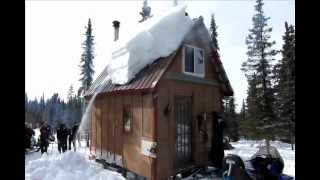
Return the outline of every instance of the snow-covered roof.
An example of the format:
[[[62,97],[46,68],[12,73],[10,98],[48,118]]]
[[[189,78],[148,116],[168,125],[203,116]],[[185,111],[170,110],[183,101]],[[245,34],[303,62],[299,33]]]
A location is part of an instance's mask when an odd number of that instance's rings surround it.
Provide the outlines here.
[[[185,12],[186,6],[176,6],[169,10],[165,13],[151,18],[143,22],[138,24],[132,32],[127,32],[121,35],[118,41],[113,43],[112,59],[108,60],[108,64],[89,89],[85,94],[85,96],[89,96],[95,93],[120,91],[127,90],[142,90],[154,88],[160,78],[174,57],[174,52],[184,43],[192,42],[194,38],[199,39],[209,46],[206,50],[212,54],[213,47],[211,46],[209,33],[203,22],[203,18],[201,16],[192,20]]]
[[[114,49],[112,53],[112,59],[107,63],[108,71],[108,76],[113,84],[125,84],[134,78],[137,73],[147,65],[152,63],[155,60],[161,57],[166,57],[178,48],[185,36],[191,28],[193,23],[189,16],[185,15],[186,6],[182,7],[175,7],[169,10],[165,13],[159,16],[156,16],[138,24],[135,30],[131,33],[127,33],[120,36],[119,40],[114,43]]]

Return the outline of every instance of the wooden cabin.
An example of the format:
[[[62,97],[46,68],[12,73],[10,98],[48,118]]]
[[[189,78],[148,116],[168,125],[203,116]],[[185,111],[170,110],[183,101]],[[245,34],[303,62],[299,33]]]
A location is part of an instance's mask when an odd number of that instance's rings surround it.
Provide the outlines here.
[[[204,165],[209,163],[209,153],[211,146],[212,130],[212,119],[216,118],[213,114],[222,112],[223,108],[222,100],[224,96],[230,96],[234,94],[216,50],[210,43],[209,33],[203,22],[203,17],[193,19],[194,25],[177,50],[167,57],[158,59],[139,72],[132,81],[124,85],[117,85],[110,83],[96,97],[91,113],[91,133],[90,152],[97,159],[118,165],[148,179],[167,179],[183,168],[193,165]],[[108,75],[103,71],[98,78],[94,81],[93,85],[99,83]],[[94,92],[92,87],[87,92],[85,96],[88,100],[93,96]]]

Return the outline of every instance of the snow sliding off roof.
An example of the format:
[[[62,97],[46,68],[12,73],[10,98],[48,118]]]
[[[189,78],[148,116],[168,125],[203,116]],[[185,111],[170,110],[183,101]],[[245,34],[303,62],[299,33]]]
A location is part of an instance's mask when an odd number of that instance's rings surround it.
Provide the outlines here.
[[[177,6],[170,9],[162,15],[153,17],[137,25],[136,30],[125,34],[120,34],[118,41],[114,42],[114,49],[112,53],[112,59],[108,61],[107,67],[108,77],[112,82],[114,84],[125,84],[134,78],[136,74],[146,66],[161,57],[167,57],[178,48],[186,35],[190,30],[193,23],[189,16],[185,15],[186,6],[182,7]]]

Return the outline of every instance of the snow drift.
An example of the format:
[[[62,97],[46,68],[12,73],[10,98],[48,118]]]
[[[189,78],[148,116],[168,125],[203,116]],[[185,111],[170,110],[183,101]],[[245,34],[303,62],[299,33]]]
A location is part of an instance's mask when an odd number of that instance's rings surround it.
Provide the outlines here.
[[[185,15],[186,6],[181,7],[177,6],[172,8],[163,14],[156,16],[138,24],[135,30],[130,33],[121,34],[119,40],[114,43],[113,47],[112,58],[107,65],[110,80],[115,84],[125,84],[135,77],[138,72],[153,61],[161,57],[166,57],[178,48],[185,36],[191,28],[193,23],[189,16]]]
[[[45,154],[39,159],[31,161],[27,164],[27,169],[30,173],[30,179],[33,180],[97,180],[101,179],[116,180],[124,180],[125,178],[118,173],[111,171],[102,169],[101,167],[94,167],[81,153],[77,152],[68,151],[68,152],[62,154],[52,155],[48,156]]]

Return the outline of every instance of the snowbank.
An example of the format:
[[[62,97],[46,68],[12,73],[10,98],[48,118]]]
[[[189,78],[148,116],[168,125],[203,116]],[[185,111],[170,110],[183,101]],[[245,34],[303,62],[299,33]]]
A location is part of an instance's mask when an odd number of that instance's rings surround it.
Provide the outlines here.
[[[107,170],[102,169],[98,164],[94,164],[90,162],[86,159],[84,155],[78,152],[69,151],[62,154],[53,154],[49,156],[45,154],[39,159],[28,162],[26,169],[30,176],[30,179],[35,180],[98,180],[102,179],[115,180],[122,180],[126,179],[117,173]]]
[[[25,179],[28,180],[96,180],[106,179],[110,180],[122,180],[126,179],[118,173],[103,169],[101,165],[87,159],[89,152],[85,147],[85,142],[84,140],[82,146],[77,148],[77,152],[69,151],[63,154],[59,154],[57,150],[57,144],[55,143],[48,148],[49,155],[44,154],[42,157],[39,152],[27,155],[26,156],[26,163],[25,167],[26,172]],[[231,143],[236,149],[230,150],[225,150],[225,154],[237,154],[244,160],[248,160],[258,149],[260,145],[263,145],[263,141],[241,140],[239,142]],[[291,151],[291,145],[277,141],[275,141],[270,143],[277,148],[283,159],[285,164],[284,173],[295,177],[295,151]],[[213,179],[208,176],[201,179]]]
[[[114,43],[112,57],[107,66],[110,79],[115,84],[124,84],[128,82],[142,69],[147,65],[152,63],[155,60],[161,57],[165,57],[169,55],[179,47],[185,36],[191,28],[193,23],[189,16],[184,15],[186,7],[176,6],[161,15],[158,15],[143,22],[138,24],[132,32],[133,33],[128,32],[121,34],[119,40]]]

